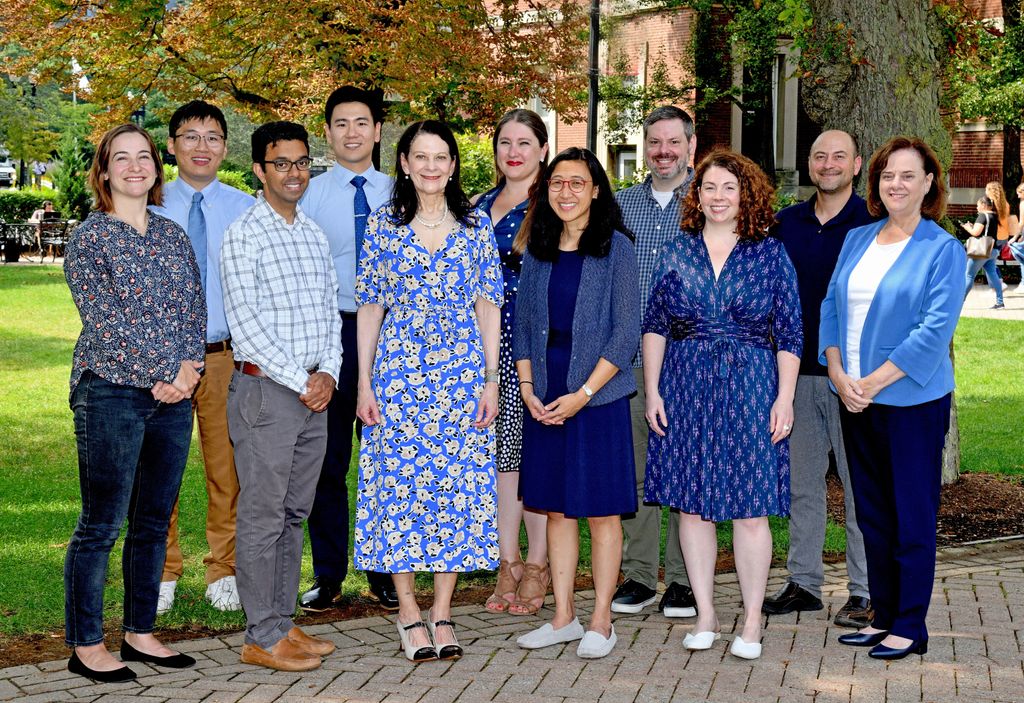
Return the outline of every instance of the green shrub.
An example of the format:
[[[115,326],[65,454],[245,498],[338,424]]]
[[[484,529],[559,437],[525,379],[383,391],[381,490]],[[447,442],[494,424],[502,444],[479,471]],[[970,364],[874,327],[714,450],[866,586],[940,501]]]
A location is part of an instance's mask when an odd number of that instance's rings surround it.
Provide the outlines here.
[[[490,140],[471,133],[462,133],[455,135],[461,160],[460,169],[460,174],[462,189],[467,195],[472,196],[486,191],[493,187],[495,181],[494,160]]]
[[[92,197],[87,184],[87,176],[93,155],[93,148],[86,139],[68,134],[62,139],[58,155],[60,166],[53,175],[54,184],[59,192],[55,204],[66,217],[81,220],[86,218],[92,206]]]
[[[21,190],[6,190],[0,191],[0,220],[7,222],[24,222],[31,216],[34,211],[42,208],[42,204],[46,200],[54,201],[56,207],[58,192],[44,187],[43,189]]]

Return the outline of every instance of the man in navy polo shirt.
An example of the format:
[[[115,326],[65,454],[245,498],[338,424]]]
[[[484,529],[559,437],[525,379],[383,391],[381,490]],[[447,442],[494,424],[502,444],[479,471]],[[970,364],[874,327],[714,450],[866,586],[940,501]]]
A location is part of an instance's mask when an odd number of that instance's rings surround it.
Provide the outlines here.
[[[821,134],[812,145],[808,166],[816,192],[810,199],[779,211],[777,233],[796,269],[803,317],[804,347],[794,401],[795,420],[790,440],[791,464],[791,509],[787,583],[773,596],[765,599],[762,610],[767,614],[822,610],[821,591],[823,580],[822,552],[825,538],[826,506],[826,475],[829,465],[829,450],[834,453],[839,475],[845,489],[848,586],[850,597],[834,618],[837,625],[860,628],[870,624],[871,616],[863,538],[856,522],[853,497],[840,427],[838,397],[829,390],[826,368],[817,362],[818,333],[821,305],[848,230],[873,222],[864,200],[853,192],[853,180],[863,164],[853,135],[834,129]]]

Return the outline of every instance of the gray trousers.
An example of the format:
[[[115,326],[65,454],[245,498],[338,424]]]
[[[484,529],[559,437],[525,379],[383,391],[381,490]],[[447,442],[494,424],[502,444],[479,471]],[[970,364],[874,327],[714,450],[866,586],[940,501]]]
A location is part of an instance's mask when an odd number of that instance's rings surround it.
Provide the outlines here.
[[[236,526],[236,570],[238,591],[247,619],[245,642],[269,649],[282,639],[294,625],[291,618],[296,608],[304,538],[303,523],[310,513],[326,447],[327,433],[327,414],[312,412],[301,403],[296,392],[269,379],[244,375],[235,370],[230,387],[228,401],[229,434],[234,445],[236,469],[240,486]]]
[[[789,524],[790,544],[787,565],[790,575],[789,579],[820,598],[824,574],[822,558],[826,523],[826,475],[829,465],[828,454],[830,447],[835,455],[839,476],[844,488],[847,549],[848,590],[852,596],[869,597],[866,562],[863,537],[857,525],[853,494],[839,419],[839,398],[828,388],[828,378],[823,376],[800,375],[796,386],[794,402],[794,425],[790,439],[791,467],[791,514]]]
[[[621,569],[625,578],[634,580],[652,589],[657,587],[660,557],[662,506],[644,504],[644,483],[649,429],[645,417],[645,398],[642,369],[634,369],[638,392],[630,401],[637,489],[639,506],[635,515],[622,515],[624,540]],[[677,583],[689,586],[689,582],[679,542],[679,521],[678,512],[670,510],[665,552],[665,584]]]

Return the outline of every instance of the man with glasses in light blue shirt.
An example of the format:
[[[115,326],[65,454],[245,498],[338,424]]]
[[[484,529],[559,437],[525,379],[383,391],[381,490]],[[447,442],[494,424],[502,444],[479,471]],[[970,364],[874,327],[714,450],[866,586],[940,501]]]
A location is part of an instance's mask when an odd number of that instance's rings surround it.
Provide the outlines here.
[[[179,177],[163,186],[163,207],[152,207],[153,211],[173,220],[186,230],[199,264],[208,309],[205,372],[193,396],[193,406],[197,418],[205,468],[208,499],[206,529],[209,552],[204,558],[207,600],[216,608],[225,612],[241,608],[235,581],[235,535],[236,507],[239,489],[228,431],[227,408],[228,386],[234,369],[230,335],[225,315],[220,270],[220,256],[224,233],[228,226],[255,202],[253,197],[218,181],[217,172],[227,153],[227,125],[222,110],[197,99],[181,106],[173,114],[169,124],[168,152],[177,159]],[[178,538],[178,505],[172,513],[167,540],[167,551],[158,600],[158,613],[168,612],[173,605],[177,582],[183,572],[183,559]]]
[[[349,512],[346,479],[351,457],[355,417],[358,362],[356,351],[356,307],[354,296],[357,263],[367,216],[390,199],[394,180],[374,168],[374,151],[380,140],[383,117],[381,94],[350,86],[342,86],[331,93],[325,105],[325,136],[336,162],[329,171],[312,179],[300,203],[303,211],[323,229],[328,240],[338,279],[343,358],[338,387],[328,407],[328,444],[311,514],[308,520],[315,582],[300,599],[300,607],[307,612],[321,612],[335,606],[341,599],[341,585],[347,575],[349,539]],[[398,610],[397,594],[389,574],[366,572],[370,591],[387,610]]]

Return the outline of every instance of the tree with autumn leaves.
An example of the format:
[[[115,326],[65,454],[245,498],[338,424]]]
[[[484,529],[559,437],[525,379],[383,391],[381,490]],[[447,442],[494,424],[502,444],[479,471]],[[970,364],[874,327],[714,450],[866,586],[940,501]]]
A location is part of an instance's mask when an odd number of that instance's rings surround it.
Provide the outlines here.
[[[8,43],[23,50],[6,61],[5,71],[73,88],[84,74],[90,82],[89,100],[108,109],[97,126],[123,121],[155,91],[181,100],[201,97],[236,107],[255,120],[272,117],[300,119],[320,112],[326,94],[344,82],[380,89],[401,101],[395,106],[398,117],[433,117],[455,123],[489,122],[510,108],[539,95],[547,106],[570,118],[581,116],[586,93],[586,18],[579,3],[568,0],[284,0],[269,3],[252,0],[196,0],[188,2],[157,0],[5,0],[0,6],[0,31]]]

